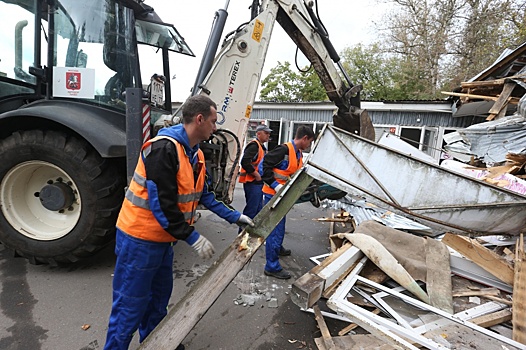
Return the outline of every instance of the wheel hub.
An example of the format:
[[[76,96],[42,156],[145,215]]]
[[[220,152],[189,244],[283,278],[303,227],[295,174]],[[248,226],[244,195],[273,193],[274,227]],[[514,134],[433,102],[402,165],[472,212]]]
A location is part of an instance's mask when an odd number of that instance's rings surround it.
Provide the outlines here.
[[[82,201],[77,185],[65,170],[51,163],[38,160],[33,160],[18,164],[9,170],[0,182],[0,209],[4,217],[17,232],[32,239],[42,241],[49,241],[62,238],[71,232],[79,221],[82,210]]]
[[[72,188],[66,184],[62,182],[55,182],[44,186],[39,193],[39,198],[42,205],[47,209],[53,211],[59,211],[64,210],[68,208],[73,204],[75,200],[75,196]]]

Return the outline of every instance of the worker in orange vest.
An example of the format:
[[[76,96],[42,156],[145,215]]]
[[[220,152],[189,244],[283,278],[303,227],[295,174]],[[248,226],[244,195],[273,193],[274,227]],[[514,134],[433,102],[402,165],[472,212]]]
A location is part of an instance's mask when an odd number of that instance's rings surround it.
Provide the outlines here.
[[[173,286],[173,246],[180,240],[186,241],[202,258],[210,258],[215,251],[211,242],[198,232],[193,225],[197,205],[200,203],[219,216],[231,223],[254,225],[251,219],[216,199],[214,193],[209,190],[203,153],[199,148],[199,142],[208,140],[216,130],[217,112],[216,104],[207,96],[198,95],[188,98],[182,108],[183,124],[161,129],[156,137],[143,145],[133,177],[129,186],[118,218],[115,251],[117,258],[113,281],[113,303],[104,350],[127,349],[135,331],[139,329],[139,341],[142,342],[167,314],[167,308]],[[185,349],[181,343],[176,350]]]
[[[261,177],[258,171],[258,167],[267,151],[265,144],[269,139],[272,131],[266,124],[259,124],[256,129],[256,137],[246,145],[241,161],[241,168],[239,182],[243,184],[246,203],[243,213],[244,214],[253,219],[259,212],[263,206],[263,196],[262,192],[263,184]]]
[[[266,154],[260,166],[262,170],[264,204],[266,205],[296,171],[302,167],[303,163],[302,156],[302,152],[311,146],[314,137],[314,133],[312,129],[306,126],[300,126],[297,130],[293,141],[278,146],[274,149]],[[283,241],[285,233],[285,227],[286,217],[284,217],[266,239],[265,249],[266,251],[266,263],[264,271],[265,275],[281,279],[287,279],[291,278],[290,273],[282,268],[279,261],[279,256],[291,255],[291,250],[283,248]]]

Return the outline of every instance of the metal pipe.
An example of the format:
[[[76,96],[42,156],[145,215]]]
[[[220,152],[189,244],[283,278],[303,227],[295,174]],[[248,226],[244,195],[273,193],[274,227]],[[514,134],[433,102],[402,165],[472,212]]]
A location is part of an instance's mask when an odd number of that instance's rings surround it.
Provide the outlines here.
[[[226,10],[228,6],[229,0],[226,1],[225,9],[220,9],[216,11],[211,31],[204,53],[198,72],[191,94],[193,96],[197,94],[200,86],[208,74],[212,66],[221,38],[228,14]]]
[[[22,49],[23,45],[22,38],[22,34],[24,27],[28,26],[28,22],[27,20],[23,20],[18,22],[15,26],[15,70],[18,69],[22,70],[22,53],[23,55]]]

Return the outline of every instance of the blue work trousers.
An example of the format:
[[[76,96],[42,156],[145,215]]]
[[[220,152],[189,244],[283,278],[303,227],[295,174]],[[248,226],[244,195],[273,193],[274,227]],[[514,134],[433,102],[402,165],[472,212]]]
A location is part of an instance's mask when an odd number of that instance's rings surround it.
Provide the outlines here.
[[[263,191],[262,193],[263,183],[255,184],[252,182],[247,182],[243,184],[243,186],[245,195],[246,205],[243,211],[243,214],[246,215],[252,219],[260,212],[263,206]]]
[[[265,270],[269,272],[277,272],[283,270],[279,262],[279,252],[283,243],[285,232],[286,215],[277,225],[267,238],[265,245],[266,261]],[[272,198],[271,195],[264,194],[264,202],[265,206]]]
[[[242,214],[246,215],[252,219],[258,214],[261,210],[263,206],[263,191],[262,193],[263,183],[257,184],[252,183],[254,182],[247,182],[243,184],[245,196],[246,204]],[[241,232],[244,228],[240,226],[238,232]]]
[[[142,240],[128,235],[117,229],[115,252],[117,256],[113,282],[113,301],[105,347],[104,350],[128,349],[135,331],[139,328],[140,342],[142,342],[167,314],[167,307],[173,288],[173,243],[161,243]]]

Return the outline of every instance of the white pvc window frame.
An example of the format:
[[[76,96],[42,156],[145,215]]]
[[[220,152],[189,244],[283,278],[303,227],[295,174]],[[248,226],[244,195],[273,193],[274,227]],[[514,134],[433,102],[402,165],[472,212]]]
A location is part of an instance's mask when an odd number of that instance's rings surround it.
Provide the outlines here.
[[[526,350],[526,345],[525,345],[506,337],[465,320],[455,315],[450,314],[444,311],[408,296],[393,290],[360,276],[357,275],[348,282],[351,288],[357,281],[398,298],[416,307],[430,311],[442,317],[454,322],[468,327],[485,335],[517,348]],[[409,339],[416,341],[423,345],[427,346],[426,344],[420,343],[417,339],[422,337],[428,340],[430,340],[420,335],[415,338],[411,337],[417,333],[413,330],[408,330],[398,325],[394,325],[393,329],[396,333],[399,328],[401,334]],[[360,308],[358,311],[364,314],[369,313],[373,319],[384,319],[365,310]],[[350,303],[340,298],[337,300],[344,305]],[[444,348],[436,342],[437,348]],[[341,293],[337,295],[340,297]]]

